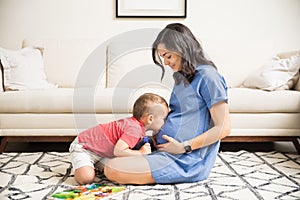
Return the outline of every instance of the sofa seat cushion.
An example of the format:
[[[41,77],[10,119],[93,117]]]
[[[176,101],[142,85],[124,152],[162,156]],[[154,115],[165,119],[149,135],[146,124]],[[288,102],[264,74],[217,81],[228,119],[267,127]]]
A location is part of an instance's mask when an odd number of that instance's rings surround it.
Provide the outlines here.
[[[45,113],[43,112],[49,113],[53,113],[70,112],[72,109],[72,101],[73,89],[61,88],[56,88],[52,89],[42,90],[20,91],[12,91],[1,93],[0,98],[0,104],[5,106],[0,106],[0,112],[3,113]]]
[[[1,93],[0,98],[0,113],[73,113],[89,113],[93,112],[98,113],[128,113],[132,112],[133,103],[140,95],[146,92],[151,92],[156,93],[162,96],[169,102],[170,90],[166,88],[142,88],[138,89],[126,88],[102,88],[96,91],[86,88],[77,89],[65,88],[52,88],[54,89],[29,91],[13,91]],[[289,90],[269,92],[254,89],[242,88],[230,88],[228,92],[229,94],[230,113],[300,113],[300,92]]]
[[[52,88],[54,89],[27,91],[13,91],[1,93],[0,98],[0,109],[0,113],[73,113],[71,112],[80,113],[89,113],[93,112],[100,113],[127,113],[131,112],[134,101],[142,94],[146,92],[151,92],[156,93],[166,98],[168,102],[170,94],[169,90],[162,88],[144,88],[140,89],[124,88],[102,88],[95,91],[91,89],[87,88],[74,89],[68,88]]]
[[[230,113],[290,113],[300,113],[300,92],[292,90],[286,90],[276,91],[270,92],[256,89],[242,88],[232,88],[228,90],[229,99]]]

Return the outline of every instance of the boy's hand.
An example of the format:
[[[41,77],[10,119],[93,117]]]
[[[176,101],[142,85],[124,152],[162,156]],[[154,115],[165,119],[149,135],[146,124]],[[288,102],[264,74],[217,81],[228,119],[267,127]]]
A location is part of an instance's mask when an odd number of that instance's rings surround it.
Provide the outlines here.
[[[144,155],[152,153],[151,152],[151,148],[150,143],[145,143],[139,150],[140,153]]]

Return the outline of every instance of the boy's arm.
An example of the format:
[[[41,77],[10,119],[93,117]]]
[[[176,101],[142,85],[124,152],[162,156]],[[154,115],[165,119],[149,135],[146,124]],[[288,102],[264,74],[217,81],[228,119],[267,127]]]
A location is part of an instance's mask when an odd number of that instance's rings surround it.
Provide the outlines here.
[[[145,143],[139,150],[131,150],[126,142],[125,142],[121,139],[119,139],[114,148],[114,154],[116,157],[127,156],[132,156],[141,155],[150,154],[151,152],[151,147],[149,143]]]

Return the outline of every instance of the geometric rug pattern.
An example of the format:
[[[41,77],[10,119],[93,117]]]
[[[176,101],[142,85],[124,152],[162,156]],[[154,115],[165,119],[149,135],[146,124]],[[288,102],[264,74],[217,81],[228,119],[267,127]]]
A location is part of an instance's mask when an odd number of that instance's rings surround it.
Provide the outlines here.
[[[115,200],[150,200],[154,199],[169,200],[194,200],[198,199],[229,200],[252,199],[250,200],[278,199],[287,200],[300,199],[300,156],[296,154],[283,153],[277,152],[255,152],[240,151],[236,152],[219,152],[216,162],[208,179],[200,182],[192,183],[161,185],[160,184],[139,186],[131,185],[126,185],[127,191],[113,198]],[[14,200],[27,199],[40,200],[55,192],[61,191],[69,186],[77,185],[74,179],[73,172],[68,153],[54,152],[35,152],[31,153],[6,153],[0,154],[0,200],[12,199]],[[108,181],[103,175],[98,175],[96,182],[114,185],[114,183]]]

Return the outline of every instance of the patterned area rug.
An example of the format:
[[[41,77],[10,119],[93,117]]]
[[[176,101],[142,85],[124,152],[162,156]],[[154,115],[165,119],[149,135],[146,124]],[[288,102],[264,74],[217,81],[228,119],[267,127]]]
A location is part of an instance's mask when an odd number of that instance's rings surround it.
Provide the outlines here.
[[[224,200],[241,199],[300,199],[300,156],[295,154],[288,154],[276,152],[258,152],[254,153],[243,151],[237,152],[220,152],[211,174],[207,180],[195,183],[178,184],[170,185],[153,185],[139,186],[127,185],[128,191],[114,198],[120,200],[164,199],[168,200],[201,199],[220,199]],[[68,153],[47,152],[47,153],[38,152],[36,153],[8,153],[0,154],[0,199],[47,199],[48,195],[58,191],[61,191],[71,185],[76,185],[73,176],[73,171],[69,160]],[[112,184],[103,177],[98,177],[100,183]]]

